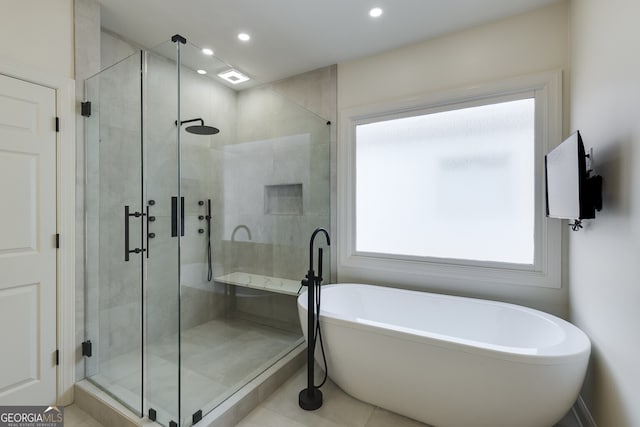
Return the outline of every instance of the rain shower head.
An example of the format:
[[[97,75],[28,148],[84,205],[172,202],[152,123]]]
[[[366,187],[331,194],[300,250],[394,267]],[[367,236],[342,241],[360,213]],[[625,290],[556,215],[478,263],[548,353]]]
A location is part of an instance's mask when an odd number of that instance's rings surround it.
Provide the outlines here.
[[[187,123],[197,122],[199,121],[201,125],[195,125],[187,126],[185,129],[187,132],[198,135],[213,135],[219,133],[219,129],[211,126],[204,125],[204,120],[201,118],[197,118],[195,119],[180,121],[180,125]],[[177,124],[177,120],[175,123]]]

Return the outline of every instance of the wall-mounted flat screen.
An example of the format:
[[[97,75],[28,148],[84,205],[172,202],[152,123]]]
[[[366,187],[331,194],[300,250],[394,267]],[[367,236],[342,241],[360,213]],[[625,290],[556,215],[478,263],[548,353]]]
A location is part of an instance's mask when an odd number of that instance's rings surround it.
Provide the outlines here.
[[[601,177],[597,176],[590,177],[586,164],[587,157],[580,133],[576,131],[557,147],[545,156],[547,217],[566,219],[584,219],[595,218],[595,211],[601,209]]]

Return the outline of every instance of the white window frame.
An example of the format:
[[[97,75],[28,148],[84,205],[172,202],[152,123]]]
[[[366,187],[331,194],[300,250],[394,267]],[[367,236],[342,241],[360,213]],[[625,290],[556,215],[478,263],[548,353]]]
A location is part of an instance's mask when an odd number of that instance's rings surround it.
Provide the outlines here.
[[[434,283],[442,287],[467,287],[484,283],[535,286],[553,288],[561,288],[562,260],[562,242],[561,221],[545,218],[544,155],[562,140],[562,75],[560,70],[510,79],[494,83],[430,94],[408,99],[346,109],[340,112],[340,142],[338,146],[337,231],[338,243],[337,271],[339,280],[359,280],[377,283],[403,284],[418,288]],[[534,222],[535,236],[534,263],[531,265],[373,253],[356,251],[356,172],[356,126],[388,119],[494,103],[526,97],[535,97],[536,106],[535,121],[535,204],[536,214]]]

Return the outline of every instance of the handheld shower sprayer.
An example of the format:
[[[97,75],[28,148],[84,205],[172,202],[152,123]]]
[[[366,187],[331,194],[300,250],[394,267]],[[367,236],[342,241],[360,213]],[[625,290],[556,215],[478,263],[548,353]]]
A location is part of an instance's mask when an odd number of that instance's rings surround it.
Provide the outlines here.
[[[212,264],[211,231],[212,212],[211,205],[211,199],[207,199],[206,204],[206,215],[199,215],[198,218],[200,221],[204,220],[206,221],[207,253],[207,281],[211,281],[213,277]],[[199,206],[205,206],[205,200],[201,200],[197,202]],[[205,231],[202,227],[197,231],[200,233],[204,233]]]
[[[208,263],[207,280],[211,281],[213,277],[212,266],[212,259],[211,236],[211,222],[212,218],[211,199],[207,199],[207,213],[205,218],[207,226],[207,259]]]

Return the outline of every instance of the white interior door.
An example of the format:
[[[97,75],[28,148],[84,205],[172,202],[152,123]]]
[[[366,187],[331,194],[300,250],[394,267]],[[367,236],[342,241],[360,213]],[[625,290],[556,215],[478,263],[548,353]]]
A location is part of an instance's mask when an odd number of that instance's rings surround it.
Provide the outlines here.
[[[5,76],[0,74],[0,405],[20,404],[47,405],[56,402],[56,257],[55,240],[56,226],[56,136],[55,129],[56,101],[55,90]]]

